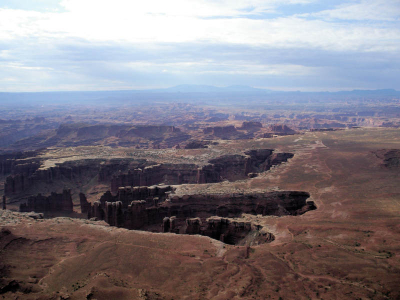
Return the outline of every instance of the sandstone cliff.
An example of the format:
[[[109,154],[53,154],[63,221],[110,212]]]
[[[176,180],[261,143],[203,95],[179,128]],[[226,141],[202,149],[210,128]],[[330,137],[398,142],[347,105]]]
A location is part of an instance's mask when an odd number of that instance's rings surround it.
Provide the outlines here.
[[[27,203],[20,204],[20,212],[28,212],[32,211],[37,212],[73,212],[73,204],[70,190],[64,190],[62,194],[53,193],[49,196],[44,196],[40,194],[36,196],[30,196],[27,201]]]

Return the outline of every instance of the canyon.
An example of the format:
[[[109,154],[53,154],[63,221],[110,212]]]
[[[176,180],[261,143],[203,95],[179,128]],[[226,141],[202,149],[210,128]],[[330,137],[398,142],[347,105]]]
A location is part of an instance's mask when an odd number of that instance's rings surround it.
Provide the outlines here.
[[[396,94],[374,96],[364,93],[328,94],[277,93],[242,96],[239,92],[229,95],[189,94],[182,92],[164,96],[160,93],[148,94],[148,101],[134,103],[132,95],[116,102],[104,100],[66,105],[56,101],[41,107],[28,103],[24,106],[2,103],[3,115],[0,121],[0,191],[3,197],[3,208],[0,212],[0,299],[198,299],[397,299],[400,268],[398,257],[400,253],[398,201],[399,189],[399,112]],[[38,94],[45,98],[54,94]]]
[[[6,177],[4,185],[4,192],[6,196],[13,196],[17,198],[21,195],[32,192],[33,187],[36,192],[44,192],[42,185],[57,186],[57,182],[91,181],[96,178],[98,182],[109,184],[112,193],[116,193],[119,187],[132,186],[149,186],[157,184],[170,184],[174,185],[187,184],[215,183],[225,180],[233,181],[247,178],[249,175],[263,172],[292,158],[294,154],[275,152],[271,149],[248,150],[242,154],[221,156],[210,160],[202,166],[191,164],[177,164],[152,162],[145,159],[103,159],[99,158],[68,161],[60,163],[48,168],[42,168],[43,159],[38,158],[28,159],[20,159],[17,154],[3,159],[3,163],[10,166],[8,170],[4,169],[4,175],[11,174]]]
[[[42,161],[35,159],[21,161],[20,156],[7,157],[7,162],[12,162],[11,175],[7,177],[4,185],[5,195],[17,197],[35,187],[37,190],[41,183],[53,185],[60,181],[71,181],[89,177],[89,181],[96,180],[108,184],[110,188],[97,201],[90,203],[84,193],[79,192],[80,213],[96,220],[103,220],[110,225],[130,229],[157,232],[171,232],[183,234],[197,234],[209,236],[227,243],[245,243],[250,244],[274,241],[273,234],[264,230],[258,225],[231,218],[241,218],[243,213],[266,215],[297,215],[316,208],[312,201],[306,202],[310,194],[302,192],[288,192],[260,194],[228,194],[222,195],[200,194],[177,196],[173,193],[178,185],[216,183],[227,180],[232,182],[256,177],[258,173],[265,172],[293,157],[293,153],[283,153],[268,149],[253,149],[245,152],[241,155],[227,155],[211,159],[202,167],[191,164],[157,164],[143,160],[119,159],[106,160],[98,159],[67,162],[45,169],[41,167]],[[74,211],[71,190],[64,190],[59,194],[53,192],[48,196],[28,196],[26,203],[22,203],[19,208],[20,212],[40,212],[50,216],[55,213],[69,215]],[[167,227],[165,219],[175,220]]]
[[[250,222],[231,220],[233,218],[239,218],[244,214],[281,216],[286,215],[299,215],[316,208],[314,202],[305,200],[311,195],[304,192],[275,192],[259,194],[198,195],[200,194],[191,195],[175,196],[171,186],[154,186],[150,187],[131,187],[119,188],[117,195],[113,197],[108,191],[100,200],[91,204],[88,213],[88,218],[94,218],[98,220],[105,220],[109,225],[130,229],[137,229],[155,232],[170,232],[184,234],[197,234],[209,236],[227,243],[239,243],[246,239],[249,246],[254,243],[247,238],[251,234],[254,238],[259,237],[262,226],[256,226]],[[267,237],[265,241],[272,241],[274,236],[270,233],[264,233]],[[87,205],[86,201],[82,206],[82,212]]]
[[[154,150],[99,148],[44,149],[35,157],[15,157],[12,166],[38,162],[40,166],[35,172],[69,166],[76,181],[71,181],[66,168],[47,185],[59,190],[40,194],[40,182],[27,190],[6,197],[6,209],[0,211],[1,230],[0,235],[1,264],[0,295],[6,298],[50,298],[147,299],[225,299],[229,296],[233,299],[299,298],[348,299],[358,298],[394,299],[398,297],[399,252],[397,198],[399,192],[397,159],[398,155],[397,128],[319,131],[255,140],[219,140],[217,144],[207,144],[207,148]],[[148,167],[155,170],[152,181],[158,182],[160,178],[172,178],[174,184],[158,183],[146,186],[116,186],[116,192],[111,191],[111,180]],[[200,169],[205,170],[214,164],[213,172],[219,176],[217,182],[198,183],[196,172]],[[178,172],[185,175],[182,165],[195,166],[190,183],[176,181]],[[86,193],[81,188],[63,189],[64,185],[73,185],[83,180],[97,193]],[[166,172],[172,172],[174,164],[176,172],[165,177]],[[38,212],[16,212],[21,204],[22,210]],[[13,171],[9,168],[3,180]]]

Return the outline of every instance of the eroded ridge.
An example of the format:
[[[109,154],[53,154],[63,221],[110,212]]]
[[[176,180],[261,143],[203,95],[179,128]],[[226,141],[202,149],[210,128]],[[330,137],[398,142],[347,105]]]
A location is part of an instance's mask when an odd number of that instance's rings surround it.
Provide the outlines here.
[[[178,185],[185,184],[217,183],[225,180],[234,181],[256,176],[261,172],[268,171],[271,167],[282,163],[293,157],[293,153],[285,153],[277,152],[272,149],[256,149],[233,155],[226,155],[210,159],[204,162],[188,163],[169,163],[165,162],[159,163],[144,159],[132,159],[128,158],[110,159],[102,158],[60,162],[51,167],[42,167],[46,164],[41,158],[35,158],[21,159],[20,155],[0,157],[0,172],[7,176],[4,185],[4,191],[7,196],[17,197],[21,194],[31,192],[35,189],[34,193],[44,191],[43,185],[53,186],[57,183],[71,182],[72,183],[79,182],[81,186],[89,184],[96,177],[99,184],[110,184],[111,193],[116,193],[119,187],[132,186],[150,186],[160,184]]]
[[[311,196],[306,192],[294,191],[242,194],[220,194],[186,195],[180,197],[173,194],[173,188],[170,186],[154,187],[130,187],[120,188],[116,196],[108,192],[97,202],[90,204],[88,211],[88,217],[106,221],[109,225],[131,229],[137,229],[155,232],[171,232],[179,234],[199,234],[209,236],[230,244],[240,244],[246,241],[251,244],[271,241],[275,239],[272,234],[265,231],[261,226],[240,220],[233,220],[233,218],[240,218],[243,213],[257,215],[273,215],[277,216],[292,215],[299,215],[316,208],[314,203],[306,200]],[[85,202],[85,210],[88,204]]]

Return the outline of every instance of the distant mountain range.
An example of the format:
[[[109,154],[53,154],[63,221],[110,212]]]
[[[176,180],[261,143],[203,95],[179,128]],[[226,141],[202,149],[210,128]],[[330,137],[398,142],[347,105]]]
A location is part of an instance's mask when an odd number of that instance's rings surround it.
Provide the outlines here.
[[[36,94],[50,94],[57,95],[55,94],[92,95],[107,95],[139,93],[191,93],[225,93],[238,92],[261,93],[284,93],[291,94],[295,93],[314,94],[356,94],[399,94],[400,92],[394,89],[357,90],[331,92],[327,91],[319,92],[286,91],[280,91],[258,88],[242,85],[233,85],[225,87],[220,87],[209,85],[201,85],[183,84],[167,88],[135,90],[121,90],[99,91],[61,91],[39,92],[0,92],[0,95],[4,96],[6,94],[19,94],[23,95]]]
[[[203,103],[219,104],[228,102],[237,103],[243,102],[243,98],[247,101],[252,101],[276,99],[292,99],[300,102],[315,99],[323,100],[324,98],[335,99],[339,101],[349,97],[365,97],[376,98],[389,97],[400,98],[400,92],[393,89],[367,90],[361,90],[330,92],[312,92],[290,91],[276,91],[265,89],[255,88],[248,86],[236,85],[225,87],[219,87],[207,85],[179,85],[174,87],[159,89],[134,90],[98,91],[75,91],[53,92],[26,92],[20,93],[0,92],[0,105],[6,105],[10,106],[18,104],[22,105],[51,104],[59,104],[63,103],[76,105],[86,103],[97,104],[116,103],[147,104],[157,102],[182,102],[195,103],[199,101]]]
[[[179,85],[177,86],[171,87],[166,89],[158,90],[154,90],[156,91],[175,92],[192,93],[196,93],[200,92],[203,93],[211,93],[215,92],[219,93],[230,92],[259,92],[263,93],[272,91],[265,89],[254,88],[249,86],[235,85],[230,86],[226,87],[219,87],[207,85]]]

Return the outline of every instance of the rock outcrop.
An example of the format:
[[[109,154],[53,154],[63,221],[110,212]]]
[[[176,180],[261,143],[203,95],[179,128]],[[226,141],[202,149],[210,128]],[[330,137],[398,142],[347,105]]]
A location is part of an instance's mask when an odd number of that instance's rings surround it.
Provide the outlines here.
[[[208,165],[201,167],[191,164],[162,164],[152,165],[147,167],[130,170],[126,173],[121,173],[112,177],[111,182],[111,192],[116,193],[119,187],[132,186],[149,186],[159,184],[175,185],[186,184],[191,184],[214,183],[226,180],[232,181],[246,179],[249,173],[257,173],[269,170],[272,166],[280,164],[293,157],[293,153],[278,153],[271,149],[257,149],[245,152],[244,155],[226,155],[210,160]]]
[[[261,138],[273,138],[274,134],[272,133],[263,133],[258,137]]]
[[[97,177],[100,183],[111,183],[111,190],[113,194],[117,193],[119,187],[134,186],[149,186],[162,184],[171,185],[190,184],[213,183],[228,180],[232,181],[246,179],[249,173],[259,173],[267,170],[272,166],[286,161],[294,155],[287,153],[276,153],[270,149],[258,149],[249,151],[241,155],[228,155],[213,159],[205,166],[200,166],[193,164],[157,164],[141,159],[92,159],[72,161],[57,164],[53,167],[45,168],[40,168],[41,162],[37,160],[22,160],[13,165],[13,173],[6,178],[4,186],[4,193],[8,196],[18,197],[22,194],[32,193],[31,189],[34,185],[37,192],[46,185],[53,185],[58,181],[73,181],[78,182]]]
[[[49,196],[44,196],[40,194],[36,196],[30,196],[27,201],[27,203],[20,204],[20,212],[32,212],[30,211],[39,212],[73,212],[73,204],[70,190],[64,190],[62,194],[53,193]]]
[[[119,187],[116,195],[115,196],[109,191],[103,194],[103,195],[98,202],[100,207],[104,208],[107,202],[121,202],[124,209],[127,209],[132,203],[132,201],[140,200],[144,200],[145,207],[158,206],[158,202],[163,202],[168,196],[173,189],[171,186],[163,185],[155,186]],[[102,220],[101,215],[98,215],[97,206],[94,210],[94,205],[89,203],[90,209],[89,207],[90,217],[97,217]]]
[[[134,188],[138,192],[132,193],[127,188],[118,190],[120,194],[114,197],[110,194],[109,201],[102,200],[92,204],[88,218],[94,217],[100,220],[104,220],[111,225],[131,229],[149,230],[163,232],[171,232],[185,234],[200,234],[209,236],[226,242],[235,244],[246,238],[254,242],[265,242],[273,240],[273,236],[266,233],[261,233],[259,228],[249,223],[230,220],[226,219],[240,217],[242,213],[279,216],[288,215],[299,215],[316,208],[312,201],[306,201],[309,197],[309,193],[296,191],[263,193],[257,194],[243,194],[221,195],[216,194],[204,195],[187,195],[180,197],[165,193],[168,196],[165,201],[161,202],[150,196],[147,200],[134,200],[127,203],[135,194],[138,198],[140,188]],[[210,218],[214,216],[218,216],[220,218]],[[147,191],[145,195],[152,194]],[[252,233],[252,237],[247,236]]]
[[[159,164],[146,167],[130,170],[125,174],[120,174],[112,177],[111,182],[111,192],[116,193],[119,187],[132,186],[150,186],[160,184],[176,185],[190,183],[196,183],[197,179],[197,166],[192,164]]]
[[[227,140],[236,139],[240,139],[251,138],[252,136],[242,132],[238,131],[233,125],[228,125],[230,126],[221,126],[207,127],[203,129],[203,133],[205,134],[207,139],[223,139]]]
[[[298,215],[304,213],[304,208],[307,210],[315,209],[315,204],[311,201],[306,202],[310,195],[306,192],[290,191],[284,191],[280,192],[255,193],[247,194],[231,194],[187,195],[180,197],[170,194],[170,202],[163,203],[159,207],[167,207],[179,211],[179,214],[172,214],[178,217],[180,215],[186,217],[195,217],[201,215],[228,217],[230,218],[239,217],[243,213],[251,214],[272,215],[280,216],[287,215]]]
[[[243,130],[247,130],[256,131],[262,128],[262,126],[261,122],[250,121],[246,121],[244,122],[243,122],[241,127],[239,129]]]
[[[275,238],[273,234],[265,231],[261,225],[256,225],[250,222],[238,221],[225,218],[217,217],[211,217],[206,219],[206,225],[204,229],[202,227],[200,234],[219,240],[227,244],[237,245],[238,244],[245,244],[249,245],[265,243],[273,241]]]
[[[67,162],[45,169],[39,169],[39,164],[36,168],[32,168],[27,171],[18,171],[18,174],[7,176],[4,189],[6,195],[11,195],[21,193],[29,190],[33,186],[37,186],[42,183],[52,184],[55,180],[71,180],[78,179],[82,177],[95,177],[98,173],[101,160],[84,160],[80,161]]]
[[[276,153],[270,149],[259,149],[255,150],[251,150],[245,153],[245,156],[241,155],[227,155],[209,161],[210,164],[205,166],[198,171],[198,183],[211,183],[226,180],[233,181],[245,179],[249,173],[257,173],[267,171],[273,166],[286,161],[294,156],[292,153]]]
[[[200,218],[196,217],[197,218],[187,218],[186,221],[186,227],[185,234],[200,234],[201,232],[202,222]]]
[[[177,127],[165,125],[142,125],[104,124],[98,124],[94,125],[86,124],[63,124],[55,131],[54,142],[51,146],[57,145],[62,146],[100,145],[104,144],[112,146],[139,146],[145,148],[156,148],[161,146],[163,148],[170,148],[191,138],[187,133],[183,132]]]
[[[166,232],[179,233],[179,229],[176,228],[176,217],[174,216],[170,217],[166,217],[163,219],[162,232]]]
[[[0,155],[0,174],[3,175],[14,174],[22,172],[26,172],[30,171],[36,167],[37,169],[40,165],[39,159],[33,158],[41,152],[39,150],[37,151],[16,152],[5,154]]]
[[[7,196],[28,192],[32,186],[37,187],[44,184],[52,184],[58,180],[65,181],[80,181],[84,178],[93,178],[98,177],[98,181],[110,183],[113,177],[118,173],[125,172],[133,168],[144,168],[149,165],[154,164],[143,159],[136,160],[130,159],[113,159],[109,160],[101,159],[86,159],[61,163],[57,164],[53,167],[47,168],[40,168],[40,162],[32,160],[27,163],[14,165],[12,174],[6,178],[4,190]]]
[[[121,200],[116,202],[106,202],[105,205],[105,212],[104,210],[105,216],[105,221],[112,226],[122,227],[124,223],[123,213],[122,208],[122,204]]]
[[[88,214],[88,213],[90,210],[90,203],[88,202],[86,197],[85,194],[81,193],[79,195],[80,201],[81,213],[84,214]]]
[[[142,169],[148,166],[155,164],[144,159],[134,159],[136,160],[128,159],[110,159],[112,160],[105,161],[100,163],[98,174],[98,182],[105,182],[109,183],[114,176],[120,173],[128,172],[130,170],[138,169]]]
[[[185,149],[197,149],[208,148],[207,144],[208,144],[207,142],[203,141],[194,140],[189,142],[185,145]]]
[[[382,160],[384,166],[390,169],[398,169],[400,166],[400,149],[384,149],[373,152],[376,156]]]
[[[270,125],[268,128],[273,134],[278,135],[292,135],[296,133],[296,131],[295,131],[287,126],[288,125]]]

